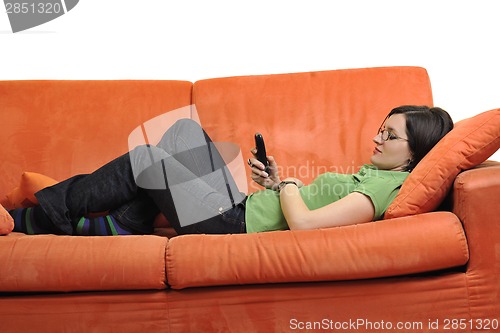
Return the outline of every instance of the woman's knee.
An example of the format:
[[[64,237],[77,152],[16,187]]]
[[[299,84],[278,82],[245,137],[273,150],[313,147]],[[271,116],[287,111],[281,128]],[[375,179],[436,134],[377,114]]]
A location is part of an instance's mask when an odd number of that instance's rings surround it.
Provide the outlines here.
[[[152,166],[157,165],[159,161],[168,158],[169,156],[164,150],[155,146],[149,145],[139,145],[129,152],[130,160],[131,165],[135,181],[142,174],[147,170],[151,173],[155,168],[152,168]]]
[[[180,150],[183,151],[192,147],[198,147],[202,145],[206,145],[206,139],[205,134],[201,126],[195,120],[184,118],[178,120],[167,130],[158,144],[158,146],[170,153],[176,153]]]
[[[202,129],[199,123],[194,120],[186,118],[182,118],[182,119],[177,120],[172,127],[177,129],[179,131],[185,131],[188,133],[192,131],[197,131],[202,130]]]

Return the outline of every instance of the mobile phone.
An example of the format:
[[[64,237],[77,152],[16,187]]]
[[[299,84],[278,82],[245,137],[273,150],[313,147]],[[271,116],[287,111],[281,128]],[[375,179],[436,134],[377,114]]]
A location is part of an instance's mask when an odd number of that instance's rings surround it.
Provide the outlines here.
[[[256,133],[255,136],[255,143],[257,151],[256,156],[259,161],[264,164],[265,168],[265,172],[269,174],[269,163],[267,159],[266,150],[263,137],[260,133]]]

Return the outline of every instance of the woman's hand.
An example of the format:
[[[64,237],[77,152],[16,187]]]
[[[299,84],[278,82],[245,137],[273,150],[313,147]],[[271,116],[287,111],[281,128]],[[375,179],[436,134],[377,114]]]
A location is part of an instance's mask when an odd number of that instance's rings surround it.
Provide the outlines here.
[[[276,187],[281,181],[278,174],[278,166],[273,156],[267,156],[269,164],[269,174],[265,172],[265,168],[264,164],[257,160],[256,155],[256,150],[254,147],[250,152],[255,156],[249,159],[248,163],[252,171],[251,177],[255,182],[264,187],[268,189],[272,189]]]

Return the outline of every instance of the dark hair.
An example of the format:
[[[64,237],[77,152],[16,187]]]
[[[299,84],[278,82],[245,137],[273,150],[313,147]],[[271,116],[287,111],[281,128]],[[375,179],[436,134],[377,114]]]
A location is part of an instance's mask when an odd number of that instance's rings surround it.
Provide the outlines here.
[[[392,109],[387,116],[383,123],[392,115],[397,114],[404,114],[406,119],[406,133],[410,150],[412,155],[412,159],[408,164],[404,171],[411,172],[420,161],[434,146],[442,138],[453,129],[454,125],[450,115],[444,110],[438,107],[419,106],[411,105],[405,105]]]

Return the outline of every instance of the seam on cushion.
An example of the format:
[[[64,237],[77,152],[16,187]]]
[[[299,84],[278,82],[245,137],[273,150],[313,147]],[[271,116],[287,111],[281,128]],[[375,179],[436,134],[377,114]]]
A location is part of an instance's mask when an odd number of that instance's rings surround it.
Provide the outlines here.
[[[456,223],[454,220],[453,225],[456,230],[457,234],[461,235],[460,236],[460,242],[464,256],[468,259],[467,260],[465,264],[469,261],[470,257],[470,252],[468,248],[467,238],[463,227],[460,220],[454,215],[456,218]]]
[[[167,238],[164,244],[163,259],[163,265],[162,269],[163,279],[165,285],[165,289],[169,289],[168,281],[167,276],[166,260],[168,244],[168,238]]]
[[[171,289],[172,287],[172,286],[169,281],[169,276],[174,274],[169,274],[173,269],[170,265],[171,260],[169,259],[171,251],[171,241],[172,240],[168,239],[165,249],[165,276],[167,287],[168,285]]]
[[[165,292],[168,292],[168,289],[172,289],[168,282],[168,271],[167,266],[168,262],[167,257],[169,252],[169,248],[170,240],[168,237],[165,244],[165,257],[164,255],[165,260],[164,264],[165,276],[164,274],[166,288]],[[167,317],[163,319],[167,321],[168,332],[169,332],[173,331],[172,330],[171,324],[172,325],[170,304],[169,299],[171,299],[167,296],[165,301]]]
[[[470,296],[471,298],[471,293],[469,281],[469,272],[467,268],[464,274],[464,276],[465,281],[464,281],[466,286],[467,300],[466,299],[468,309],[469,317],[469,319],[472,315],[472,310]],[[464,196],[461,196],[460,200],[457,204],[462,208],[458,208],[464,213],[465,217],[464,219],[468,219],[467,218],[468,213],[464,211],[464,207],[466,210],[466,206],[463,204],[464,200]],[[463,227],[464,234],[466,234],[464,222],[463,221],[459,219],[459,220],[462,225],[462,229]],[[463,181],[459,181],[459,185],[463,187],[464,183]],[[470,260],[470,256],[469,255],[469,259],[468,262]]]
[[[464,275],[465,282],[466,288],[466,292],[467,296],[466,303],[467,305],[469,318],[472,318],[472,314],[471,299],[471,293],[470,289],[468,272],[466,271]]]
[[[169,239],[168,244],[167,242],[166,264],[166,272],[167,284],[170,288],[171,289],[178,290],[187,288],[185,287],[187,286],[182,286],[182,283],[179,287],[179,278],[177,277],[177,283],[175,280],[177,275],[176,270],[176,266],[179,266],[175,264],[176,260],[174,255],[173,254],[173,247],[175,247],[176,246],[171,243],[179,240],[171,239]],[[174,278],[174,284],[178,284],[174,287],[171,282],[169,280],[169,276],[173,276]],[[176,238],[178,237],[177,235]]]

